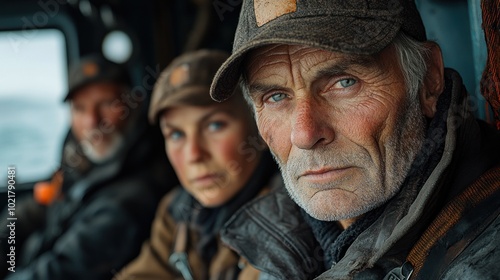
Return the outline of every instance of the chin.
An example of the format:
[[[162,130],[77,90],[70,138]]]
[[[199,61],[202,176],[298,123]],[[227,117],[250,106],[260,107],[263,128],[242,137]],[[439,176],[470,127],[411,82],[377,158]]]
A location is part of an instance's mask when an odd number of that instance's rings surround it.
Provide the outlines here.
[[[85,155],[91,162],[96,163],[101,163],[106,161],[114,157],[118,152],[124,144],[124,138],[118,134],[114,134],[110,141],[103,143],[93,143],[90,141],[81,141],[82,150]]]
[[[329,195],[324,195],[319,198],[311,198],[307,201],[296,201],[299,206],[307,213],[312,217],[318,220],[325,221],[338,221],[342,220],[351,219],[361,215],[367,212],[366,207],[358,206],[352,201],[342,200],[338,196],[336,199],[328,196]]]
[[[214,200],[208,199],[197,199],[198,201],[203,207],[208,208],[215,208],[220,206],[224,204],[225,202],[226,201],[217,200],[219,199]]]

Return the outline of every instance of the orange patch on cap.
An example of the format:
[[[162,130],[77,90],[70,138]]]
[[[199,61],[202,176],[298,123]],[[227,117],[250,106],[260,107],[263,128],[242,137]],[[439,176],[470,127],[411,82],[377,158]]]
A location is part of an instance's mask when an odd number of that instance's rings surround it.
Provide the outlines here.
[[[89,63],[85,63],[82,67],[82,72],[85,76],[90,77],[97,75],[98,71],[99,71],[99,67],[96,63],[90,62]]]
[[[176,87],[180,86],[184,84],[189,81],[189,65],[187,64],[183,64],[172,70],[172,71],[169,78],[169,82],[171,86]]]
[[[254,0],[254,11],[258,27],[259,27],[283,15],[290,13],[295,12],[297,8],[297,0]]]

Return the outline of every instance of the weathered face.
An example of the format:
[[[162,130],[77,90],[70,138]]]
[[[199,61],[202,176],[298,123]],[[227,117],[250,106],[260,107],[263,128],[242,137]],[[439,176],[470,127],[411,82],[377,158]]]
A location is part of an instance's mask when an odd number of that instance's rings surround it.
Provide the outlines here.
[[[74,93],[71,99],[72,130],[74,135],[81,144],[84,152],[92,161],[99,162],[107,159],[114,155],[123,141],[122,133],[128,116],[125,106],[121,101],[120,96],[122,87],[118,85],[110,83],[97,83],[86,86]]]
[[[206,207],[215,207],[226,203],[240,191],[249,179],[258,162],[258,157],[255,151],[249,152],[246,145],[251,132],[251,119],[248,115],[248,110],[229,102],[219,104],[215,103],[206,107],[183,106],[170,108],[160,116],[160,125],[165,139],[166,153],[178,177],[184,188]]]
[[[423,140],[424,120],[418,99],[409,100],[394,49],[390,47],[373,57],[350,55],[301,46],[285,45],[271,45],[253,51],[247,60],[246,75],[250,96],[253,101],[258,128],[280,165],[287,189],[295,201],[312,216],[321,220],[345,220],[354,218],[384,203],[398,191]]]

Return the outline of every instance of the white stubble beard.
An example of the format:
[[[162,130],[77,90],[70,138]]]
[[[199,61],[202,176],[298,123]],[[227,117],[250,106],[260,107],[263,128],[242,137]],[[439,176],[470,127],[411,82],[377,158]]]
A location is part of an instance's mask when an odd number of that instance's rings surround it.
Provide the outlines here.
[[[105,151],[98,151],[95,146],[91,141],[87,139],[80,141],[84,155],[92,162],[98,164],[106,161],[113,157],[120,150],[124,144],[124,137],[121,133],[115,132],[110,136],[111,138],[104,150]]]
[[[335,206],[336,201],[318,201],[323,205],[313,206],[304,189],[312,186],[300,186],[297,179],[300,172],[312,168],[306,163],[315,162],[326,165],[335,160],[337,165],[347,165],[351,162],[371,161],[367,154],[360,153],[356,155],[341,155],[334,151],[335,157],[309,151],[305,151],[300,155],[295,155],[294,158],[289,158],[287,163],[284,163],[273,153],[281,171],[285,186],[291,198],[311,216],[319,220],[328,221],[338,221],[357,217],[385,203],[395,195],[401,188],[403,183],[411,168],[412,163],[421,147],[425,137],[425,119],[420,109],[419,99],[406,103],[406,108],[401,112],[398,124],[386,145],[386,150],[394,153],[386,155],[386,161],[384,166],[387,170],[383,174],[383,170],[379,170],[379,175],[375,182],[369,176],[364,176],[357,189],[361,189],[367,191],[357,193],[359,197],[357,204],[345,209],[341,209]],[[332,207],[332,211],[321,211]],[[331,184],[343,184],[340,181]],[[313,156],[321,159],[312,158]]]

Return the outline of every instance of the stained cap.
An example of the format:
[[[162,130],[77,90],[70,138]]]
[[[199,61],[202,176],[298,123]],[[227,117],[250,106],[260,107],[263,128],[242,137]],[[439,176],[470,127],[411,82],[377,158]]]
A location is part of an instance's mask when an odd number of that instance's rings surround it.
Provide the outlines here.
[[[173,60],[161,73],[154,87],[150,105],[148,117],[152,124],[156,123],[159,113],[169,107],[180,105],[189,105],[202,106],[214,103],[209,94],[210,86],[217,70],[229,56],[226,52],[215,50],[200,50],[182,55]]]
[[[303,45],[338,52],[366,55],[375,54],[390,44],[400,30],[418,41],[426,41],[425,29],[418,11],[413,0],[243,0],[242,8],[233,46],[233,53],[224,63],[215,76],[210,93],[213,99],[217,101],[223,101],[230,97],[240,78],[244,59],[248,52],[259,47],[271,44],[280,44]]]

